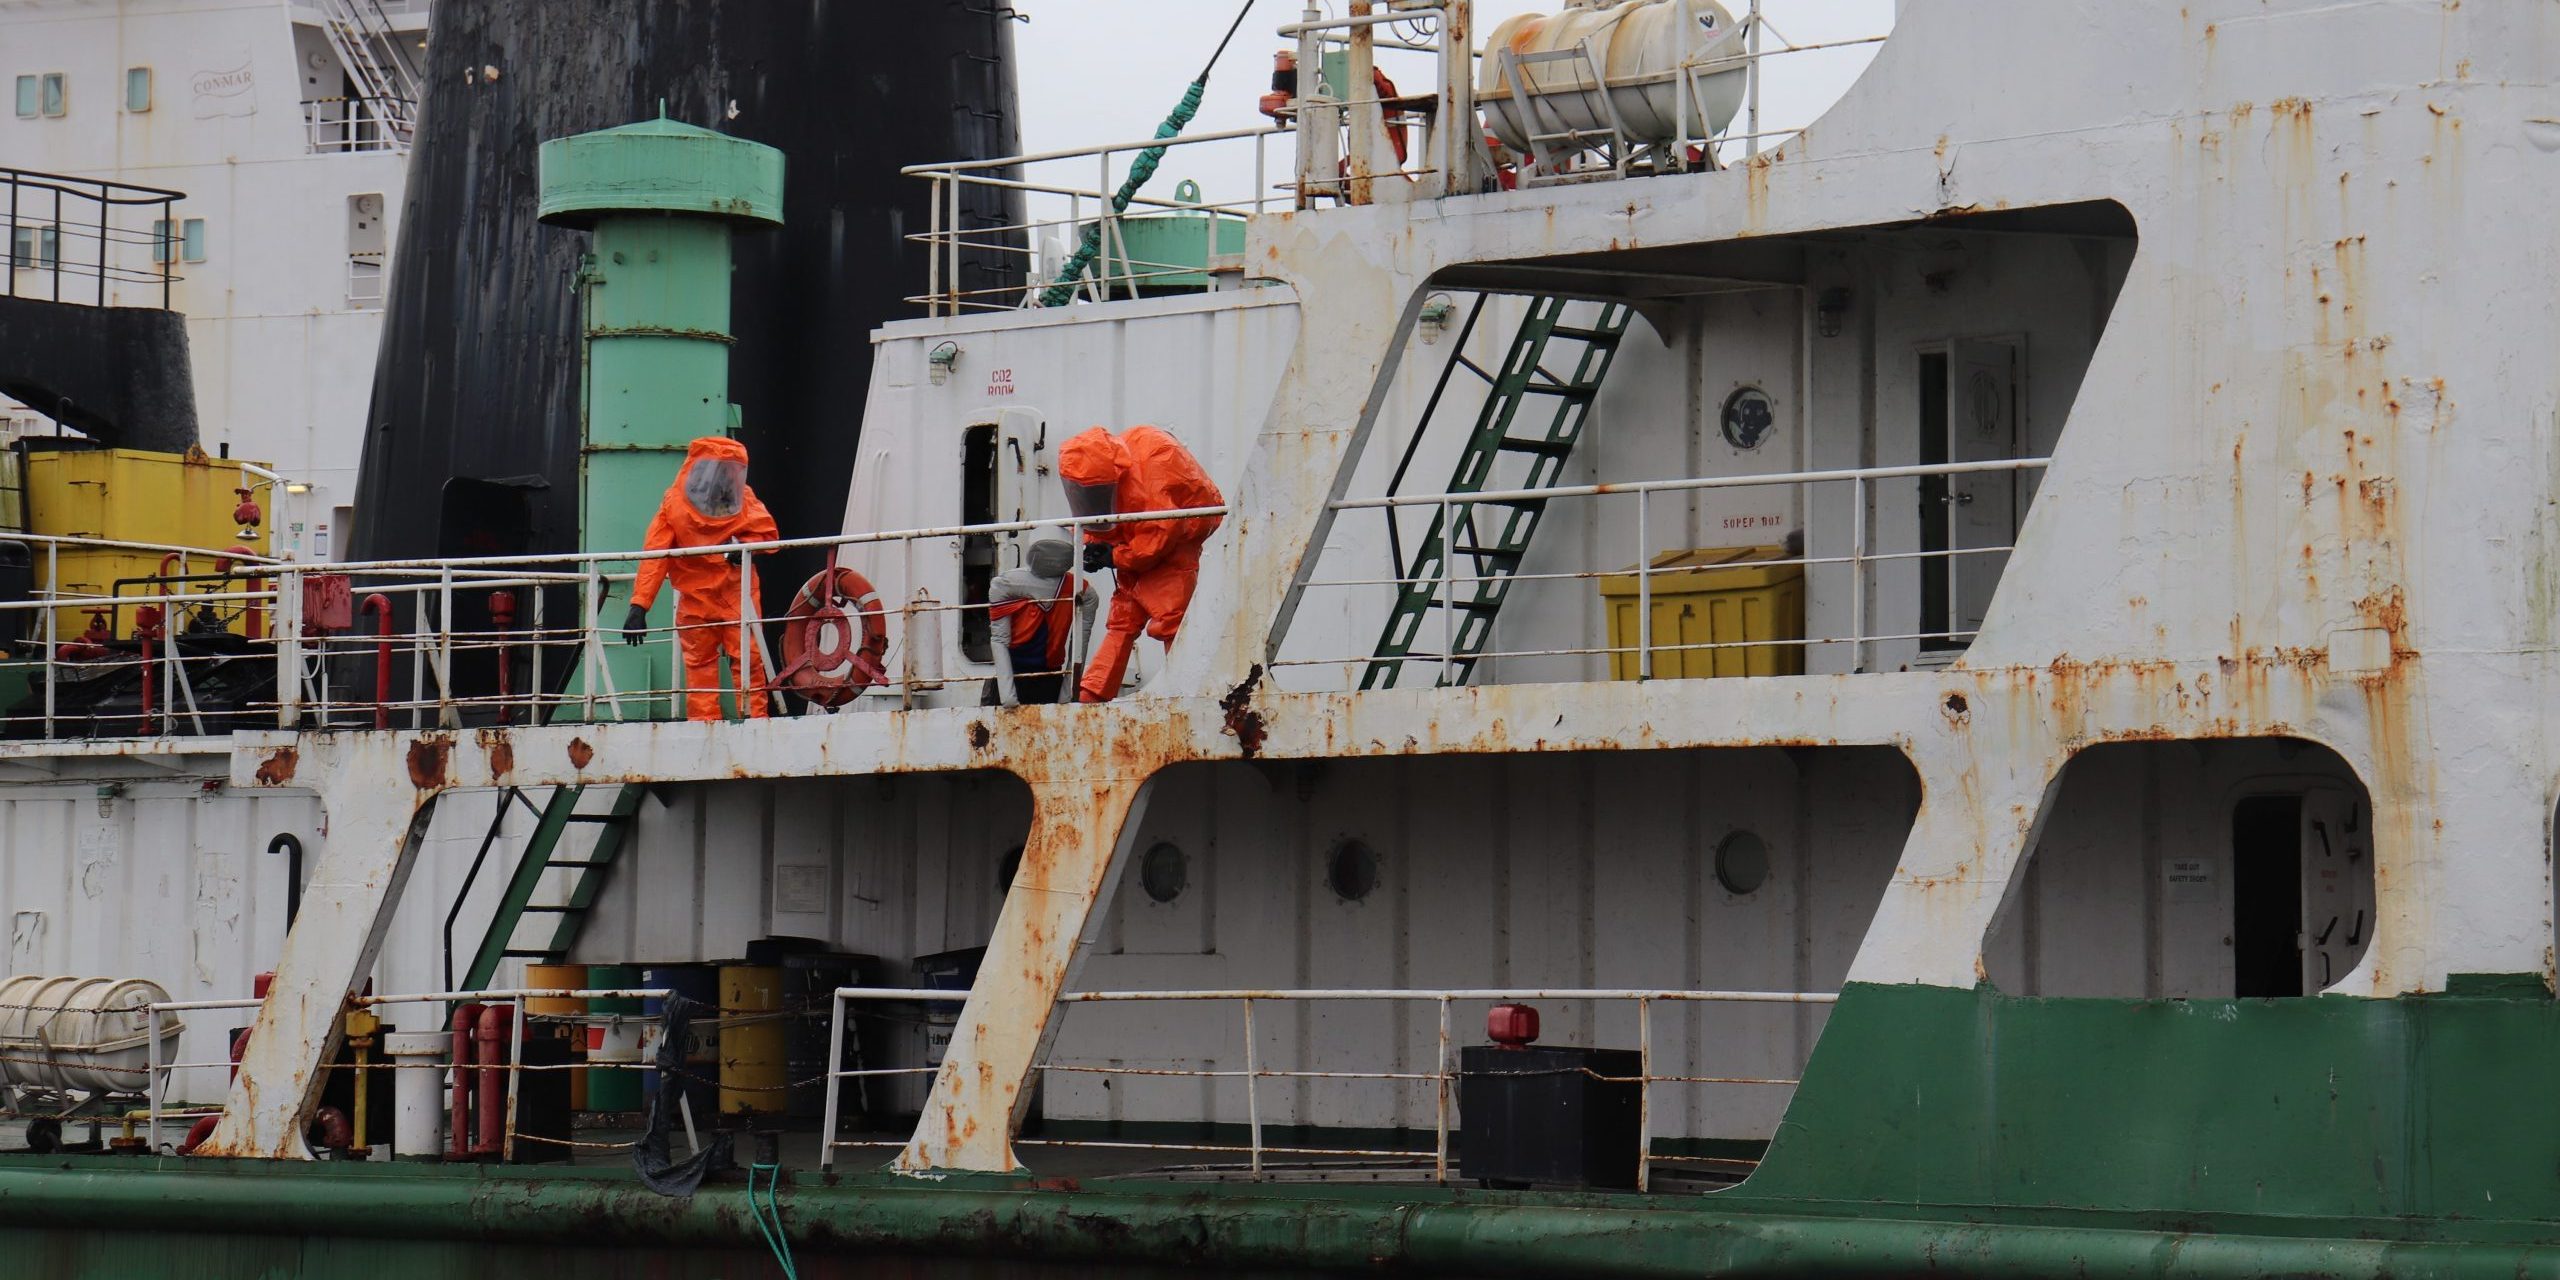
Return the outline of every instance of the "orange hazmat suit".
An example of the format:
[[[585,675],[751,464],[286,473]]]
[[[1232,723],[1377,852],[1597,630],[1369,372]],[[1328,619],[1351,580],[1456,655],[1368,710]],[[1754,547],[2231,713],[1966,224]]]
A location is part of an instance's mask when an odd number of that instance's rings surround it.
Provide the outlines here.
[[[689,720],[721,720],[719,659],[726,655],[732,672],[748,673],[736,680],[747,717],[766,716],[769,677],[752,644],[741,658],[741,569],[727,556],[706,555],[642,560],[631,597],[634,626],[670,578],[681,595],[675,609]],[[775,541],[779,535],[774,520],[746,482],[748,452],[738,441],[721,436],[692,440],[685,461],[648,527],[644,547],[651,551]],[[745,573],[747,590],[755,589],[751,566]]]
[[[1217,515],[1173,520],[1140,521],[1089,529],[1087,545],[1103,547],[1117,578],[1105,628],[1079,689],[1083,702],[1108,701],[1118,695],[1140,629],[1169,645],[1175,637],[1198,582],[1201,547],[1222,523]],[[1225,499],[1194,456],[1172,435],[1153,426],[1138,425],[1116,437],[1098,425],[1066,441],[1060,455],[1060,470],[1072,512],[1084,517],[1221,506]]]

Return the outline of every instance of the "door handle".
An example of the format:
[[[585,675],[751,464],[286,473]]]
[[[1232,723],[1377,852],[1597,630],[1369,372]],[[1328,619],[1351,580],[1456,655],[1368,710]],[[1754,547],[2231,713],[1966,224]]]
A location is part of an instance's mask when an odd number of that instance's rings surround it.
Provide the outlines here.
[[[1975,496],[1968,492],[1963,493],[1951,492],[1940,496],[1939,501],[1945,504],[1964,506],[1972,505],[1975,500]]]

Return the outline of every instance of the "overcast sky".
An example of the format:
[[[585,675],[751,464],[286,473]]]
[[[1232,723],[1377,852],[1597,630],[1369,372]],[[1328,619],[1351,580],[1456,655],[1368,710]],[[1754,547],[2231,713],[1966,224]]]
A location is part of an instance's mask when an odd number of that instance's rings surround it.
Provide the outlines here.
[[[1027,153],[1149,137],[1218,42],[1243,0],[1012,0],[1031,20],[1016,29],[1023,144]],[[1259,127],[1257,100],[1268,88],[1272,53],[1286,44],[1275,31],[1300,17],[1304,0],[1254,0],[1252,11],[1215,73],[1192,133]],[[1771,60],[1763,91],[1764,130],[1807,125],[1837,98],[1873,58],[1875,45],[1801,53]],[[1893,0],[1764,0],[1770,31],[1799,46],[1883,34],[1891,28]],[[1147,194],[1168,197],[1180,178],[1197,178],[1211,200],[1246,198],[1253,177],[1250,143],[1174,149]],[[1555,11],[1561,0],[1476,0],[1479,33],[1514,14]],[[1426,89],[1430,81],[1429,59],[1414,54],[1397,63],[1382,54],[1382,65],[1405,92]],[[1074,185],[1091,187],[1096,175],[1089,161],[1078,163]],[[1036,177],[1066,184],[1066,171],[1053,168]],[[1320,0],[1331,15],[1346,11],[1344,0]],[[1273,169],[1285,172],[1289,161],[1274,149]]]

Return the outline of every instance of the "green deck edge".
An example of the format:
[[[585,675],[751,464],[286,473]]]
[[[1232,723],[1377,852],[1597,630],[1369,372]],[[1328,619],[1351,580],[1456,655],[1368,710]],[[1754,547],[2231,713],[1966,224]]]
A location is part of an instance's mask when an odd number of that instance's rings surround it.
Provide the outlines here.
[[[790,1177],[781,1210],[808,1275],[857,1274],[848,1259],[992,1260],[1026,1274],[1074,1262],[1133,1268],[1629,1277],[1749,1275],[2560,1275],[2560,1103],[2542,1086],[2560,1040],[2560,1008],[2534,983],[2464,983],[2514,995],[2269,1001],[2040,1000],[1942,988],[1853,986],[1844,994],[1762,1170],[1742,1187],[1711,1195],[1585,1195],[1379,1185],[1248,1185],[959,1176],[925,1181],[872,1172]],[[767,1274],[741,1187],[713,1186],[688,1202],[657,1198],[617,1171],[78,1157],[0,1157],[0,1256],[42,1258],[49,1276],[312,1274],[359,1255],[375,1278],[537,1262],[551,1280],[626,1274],[643,1259],[696,1259],[657,1275]]]

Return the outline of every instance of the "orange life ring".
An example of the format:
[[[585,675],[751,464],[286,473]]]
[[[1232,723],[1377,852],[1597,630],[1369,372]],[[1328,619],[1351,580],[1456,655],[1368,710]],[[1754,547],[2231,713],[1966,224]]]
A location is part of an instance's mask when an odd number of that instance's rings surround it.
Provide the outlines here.
[[[868,687],[889,683],[885,660],[889,645],[886,611],[875,588],[860,573],[839,566],[814,576],[801,587],[784,619],[783,666],[778,676],[785,687],[814,706],[833,708],[846,704]]]

